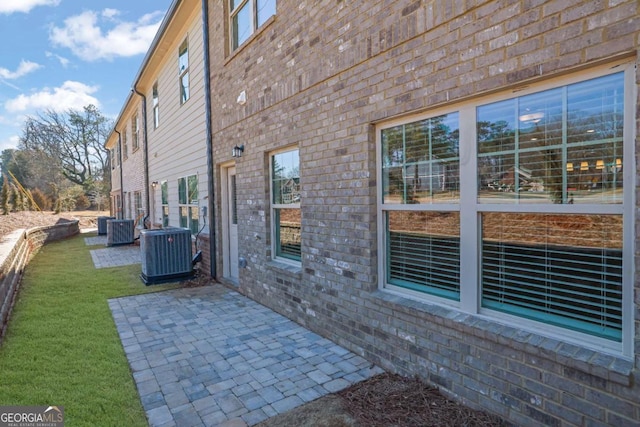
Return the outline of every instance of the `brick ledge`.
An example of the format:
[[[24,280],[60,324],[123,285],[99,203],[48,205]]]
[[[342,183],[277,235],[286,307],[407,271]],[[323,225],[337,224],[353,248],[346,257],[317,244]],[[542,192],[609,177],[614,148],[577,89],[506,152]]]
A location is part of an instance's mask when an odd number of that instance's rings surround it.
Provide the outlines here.
[[[570,377],[579,376],[573,370],[581,372],[628,387],[633,384],[634,364],[632,360],[602,352],[585,347],[565,342],[516,327],[509,326],[482,316],[461,312],[457,310],[426,301],[421,301],[384,290],[377,290],[370,295],[374,298],[394,305],[394,308],[415,309],[431,316],[439,318],[438,324],[457,330],[479,336],[502,345],[507,341],[512,342],[514,347],[524,352],[557,362],[565,367],[565,374]]]

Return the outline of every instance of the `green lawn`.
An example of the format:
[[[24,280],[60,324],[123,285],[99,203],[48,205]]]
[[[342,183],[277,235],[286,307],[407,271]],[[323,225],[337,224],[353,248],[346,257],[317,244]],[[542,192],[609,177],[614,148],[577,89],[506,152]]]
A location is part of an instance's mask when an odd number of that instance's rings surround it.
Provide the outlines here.
[[[85,246],[84,239],[87,235],[82,235],[60,242],[48,244],[37,254],[27,267],[5,339],[0,350],[0,405],[64,405],[66,426],[147,426],[146,420],[127,361],[106,300],[116,297],[163,290],[176,285],[146,287],[139,278],[140,265],[96,270],[93,266],[89,250],[98,248]]]

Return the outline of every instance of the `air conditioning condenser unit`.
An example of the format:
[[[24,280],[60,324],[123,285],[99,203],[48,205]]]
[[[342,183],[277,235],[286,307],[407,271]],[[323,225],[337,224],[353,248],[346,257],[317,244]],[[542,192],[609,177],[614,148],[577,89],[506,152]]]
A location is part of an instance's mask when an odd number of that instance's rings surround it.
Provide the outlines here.
[[[165,228],[167,229],[140,230],[140,243],[142,270],[141,279],[146,285],[184,279],[193,276],[192,244],[191,231],[187,228]]]
[[[115,219],[115,217],[105,216],[100,216],[97,218],[98,228],[98,235],[106,235],[107,233],[107,221],[110,220]]]
[[[112,219],[107,221],[107,246],[111,246],[132,244],[134,240],[134,220],[120,220]]]

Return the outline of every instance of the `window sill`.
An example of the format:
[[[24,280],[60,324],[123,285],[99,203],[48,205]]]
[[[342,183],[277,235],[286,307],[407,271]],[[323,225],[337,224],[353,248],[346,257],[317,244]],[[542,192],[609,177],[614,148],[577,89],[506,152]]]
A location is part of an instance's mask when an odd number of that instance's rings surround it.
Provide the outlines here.
[[[268,262],[267,261],[267,265],[270,269],[296,276],[301,279],[302,270],[301,265],[297,264],[290,263],[278,260],[272,260]]]
[[[632,385],[634,364],[632,360],[562,341],[519,328],[510,326],[482,316],[461,312],[457,310],[425,301],[420,301],[385,290],[379,290],[372,293],[373,297],[384,302],[420,311],[429,315],[441,318],[439,324],[503,345],[508,345],[517,350],[553,361],[565,367],[564,373],[567,377],[578,380],[585,381],[585,373],[599,379],[613,382],[627,387]]]

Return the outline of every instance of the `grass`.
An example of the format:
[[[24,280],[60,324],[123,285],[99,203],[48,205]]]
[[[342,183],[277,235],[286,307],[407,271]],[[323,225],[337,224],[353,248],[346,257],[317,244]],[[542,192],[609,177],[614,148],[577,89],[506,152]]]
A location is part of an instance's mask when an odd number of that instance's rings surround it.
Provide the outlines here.
[[[170,285],[146,287],[139,279],[140,265],[103,269],[95,269],[83,235],[47,245],[37,254],[27,267],[5,339],[0,350],[0,405],[64,405],[66,426],[100,425],[105,426],[148,426],[147,422],[107,301],[111,298],[157,291],[174,287]]]

